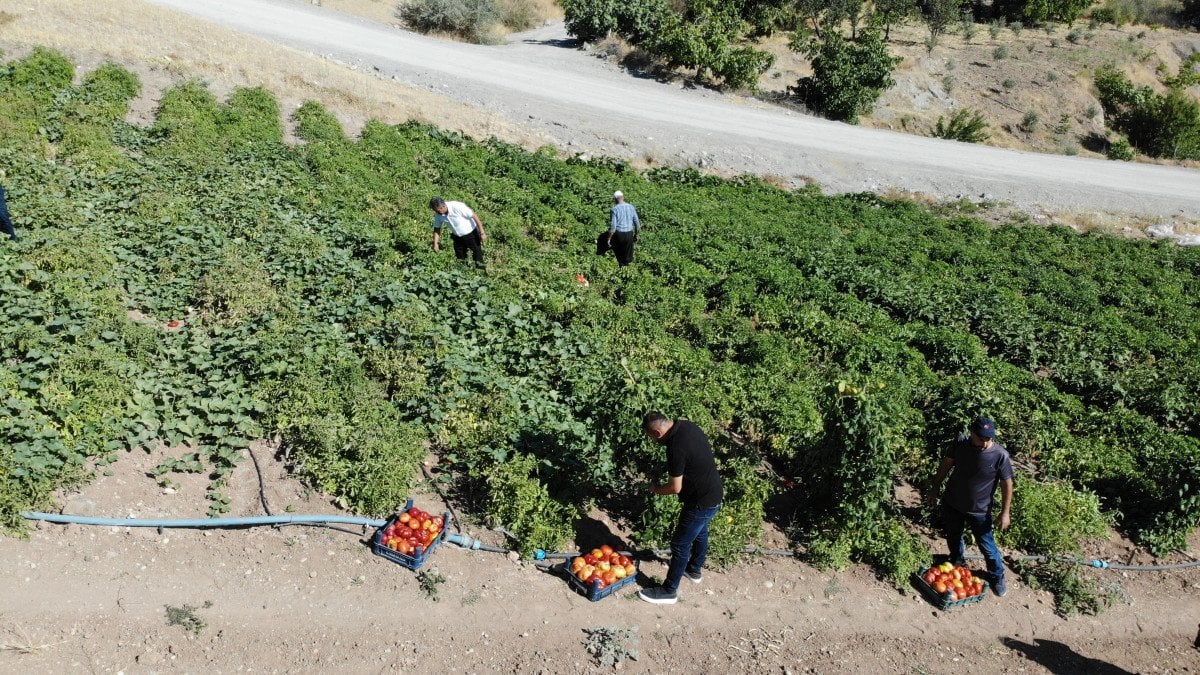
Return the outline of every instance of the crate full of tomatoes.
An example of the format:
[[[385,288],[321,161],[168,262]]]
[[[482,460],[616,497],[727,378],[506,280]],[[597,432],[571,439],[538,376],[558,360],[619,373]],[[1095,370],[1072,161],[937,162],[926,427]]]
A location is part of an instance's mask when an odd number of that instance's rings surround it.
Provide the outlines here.
[[[597,601],[634,582],[637,572],[637,565],[635,561],[606,544],[582,555],[574,557],[567,562],[565,568],[569,585],[592,601]]]
[[[404,510],[389,520],[386,525],[378,530],[373,537],[372,548],[374,553],[413,570],[419,569],[446,537],[449,514],[435,516],[414,506],[413,501],[408,499]]]
[[[933,567],[921,570],[916,576],[914,581],[920,591],[937,607],[944,610],[983,601],[989,584],[983,579],[975,575],[970,569],[947,562]]]

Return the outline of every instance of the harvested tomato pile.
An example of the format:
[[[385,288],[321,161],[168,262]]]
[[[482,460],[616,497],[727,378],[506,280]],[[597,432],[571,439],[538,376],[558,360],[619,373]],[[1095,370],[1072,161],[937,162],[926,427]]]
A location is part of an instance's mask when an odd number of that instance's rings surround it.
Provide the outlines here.
[[[444,517],[433,515],[412,506],[384,528],[381,540],[383,546],[407,555],[420,556],[437,538],[444,526]]]
[[[595,584],[598,591],[602,590],[620,580],[636,575],[636,567],[631,559],[615,551],[608,545],[604,545],[581,556],[575,557],[570,564],[570,569],[575,578],[584,583],[590,585]]]
[[[949,595],[950,599],[956,601],[980,595],[986,587],[984,580],[974,576],[971,570],[961,566],[956,566],[946,562],[927,570],[922,577],[926,583],[940,595]]]

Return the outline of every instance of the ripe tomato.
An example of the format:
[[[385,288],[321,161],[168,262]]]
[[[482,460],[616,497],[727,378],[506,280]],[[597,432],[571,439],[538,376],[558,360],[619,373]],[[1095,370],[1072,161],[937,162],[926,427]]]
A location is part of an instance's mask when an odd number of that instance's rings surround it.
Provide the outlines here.
[[[585,574],[585,568],[581,568],[575,572],[576,578],[581,581],[586,581],[589,575]]]
[[[411,520],[411,516],[406,512],[400,514],[397,520],[399,523],[406,524]]]
[[[589,553],[582,557],[584,557],[585,562],[590,565],[595,565],[598,561],[596,557]]]
[[[406,513],[411,517],[418,517],[421,513],[420,509],[414,506],[409,509]]]
[[[932,586],[936,582],[937,578],[937,572],[931,569],[925,572],[923,578],[926,583]]]
[[[937,593],[942,594],[946,593],[947,589],[946,585],[943,581],[939,580],[933,584],[934,589]]]
[[[964,568],[962,570],[962,577],[968,579],[972,578],[972,574],[971,570]]]
[[[586,564],[582,557],[575,557],[572,561],[571,566],[571,570],[575,571],[580,569]]]
[[[618,560],[620,565],[624,566],[630,564],[631,560],[627,556],[621,555]]]
[[[636,566],[632,563],[624,565],[624,569],[626,573],[626,576],[634,576],[636,573]]]
[[[599,548],[595,548],[590,551],[591,555],[598,560],[606,557],[603,551]]]
[[[601,552],[606,556],[613,554],[613,549],[609,544],[605,544],[600,547]]]
[[[615,573],[611,571],[607,571],[602,575],[602,579],[606,585],[610,585],[616,582],[616,578]]]
[[[441,516],[437,516],[431,519],[435,525],[439,530],[444,524],[444,518]]]

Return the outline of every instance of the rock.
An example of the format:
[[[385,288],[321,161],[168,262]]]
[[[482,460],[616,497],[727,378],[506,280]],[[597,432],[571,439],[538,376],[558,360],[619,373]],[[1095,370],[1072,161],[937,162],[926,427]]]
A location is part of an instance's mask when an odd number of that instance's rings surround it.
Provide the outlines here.
[[[62,513],[66,515],[75,515],[88,516],[95,515],[97,505],[93,500],[87,499],[76,495],[63,506]]]
[[[520,562],[520,554],[515,551],[510,551],[507,555],[508,560],[514,564]]]

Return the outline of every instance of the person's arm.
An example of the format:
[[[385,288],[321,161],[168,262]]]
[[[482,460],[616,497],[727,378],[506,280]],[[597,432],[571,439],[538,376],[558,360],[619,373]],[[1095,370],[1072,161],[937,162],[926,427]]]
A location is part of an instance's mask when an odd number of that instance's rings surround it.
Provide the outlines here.
[[[954,465],[954,459],[951,457],[944,457],[932,481],[928,492],[925,497],[928,504],[932,505],[936,503],[939,496],[942,483],[950,472]]]
[[[616,205],[610,209],[610,227],[608,231],[608,242],[611,247],[611,242],[617,223],[617,212]]]
[[[641,226],[640,219],[635,208],[633,211],[633,222],[635,227],[635,231],[634,235],[636,240],[640,235]]]
[[[471,217],[475,223],[480,235],[480,242],[486,242],[487,238],[486,232],[484,231],[483,224],[481,220],[473,211]]]
[[[999,529],[1004,530],[1008,529],[1011,523],[1011,507],[1013,496],[1013,479],[1000,480],[1002,502],[1002,506],[998,522]]]
[[[682,475],[680,476],[671,476],[667,482],[661,485],[654,485],[650,486],[650,491],[655,494],[668,495],[677,494],[681,492],[683,479]]]
[[[433,248],[434,252],[438,252],[440,247],[440,220],[438,216],[435,216],[433,220]]]

